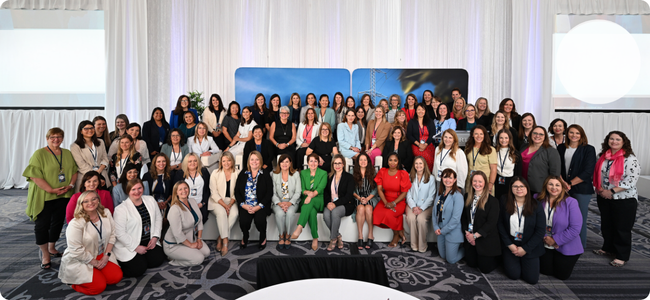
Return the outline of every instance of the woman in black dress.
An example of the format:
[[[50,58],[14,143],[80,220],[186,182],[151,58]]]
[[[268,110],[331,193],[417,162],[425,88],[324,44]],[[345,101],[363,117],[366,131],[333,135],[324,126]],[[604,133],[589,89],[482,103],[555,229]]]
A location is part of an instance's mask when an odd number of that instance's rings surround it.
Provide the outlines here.
[[[333,140],[331,126],[327,123],[323,123],[320,127],[320,131],[319,136],[313,139],[306,152],[307,157],[312,153],[316,153],[319,157],[319,167],[327,172],[331,172],[331,160],[333,155],[340,154],[336,145],[336,141]]]

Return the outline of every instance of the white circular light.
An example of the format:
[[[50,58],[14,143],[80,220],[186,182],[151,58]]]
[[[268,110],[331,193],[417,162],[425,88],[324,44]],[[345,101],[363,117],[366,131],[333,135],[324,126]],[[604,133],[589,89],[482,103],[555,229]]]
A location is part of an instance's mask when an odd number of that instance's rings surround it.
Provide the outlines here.
[[[640,51],[635,41],[629,32],[618,24],[604,20],[593,20],[579,24],[568,32],[560,43],[556,57],[556,67],[559,78],[566,89],[571,96],[584,102],[595,104],[603,104],[610,103],[624,96],[636,83],[640,70]]]

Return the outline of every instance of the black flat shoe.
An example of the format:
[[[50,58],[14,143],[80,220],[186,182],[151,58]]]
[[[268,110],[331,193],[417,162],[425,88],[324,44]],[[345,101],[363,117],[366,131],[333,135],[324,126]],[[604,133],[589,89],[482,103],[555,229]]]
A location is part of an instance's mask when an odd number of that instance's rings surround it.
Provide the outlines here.
[[[358,239],[357,246],[358,246],[358,250],[362,250],[364,248],[364,244],[363,239]]]
[[[372,239],[368,239],[368,240],[365,246],[366,249],[370,249],[374,246],[373,245],[374,240]]]

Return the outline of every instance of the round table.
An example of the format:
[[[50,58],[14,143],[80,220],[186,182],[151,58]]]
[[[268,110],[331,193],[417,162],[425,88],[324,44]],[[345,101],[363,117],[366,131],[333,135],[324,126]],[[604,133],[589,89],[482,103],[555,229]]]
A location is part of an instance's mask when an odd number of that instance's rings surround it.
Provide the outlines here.
[[[353,280],[328,278],[320,278],[316,279],[310,279],[293,281],[275,285],[259,290],[238,298],[239,300],[268,299],[297,300],[311,299],[309,300],[329,300],[334,299],[338,300],[379,299],[397,299],[416,300],[419,299],[391,288],[366,282]]]

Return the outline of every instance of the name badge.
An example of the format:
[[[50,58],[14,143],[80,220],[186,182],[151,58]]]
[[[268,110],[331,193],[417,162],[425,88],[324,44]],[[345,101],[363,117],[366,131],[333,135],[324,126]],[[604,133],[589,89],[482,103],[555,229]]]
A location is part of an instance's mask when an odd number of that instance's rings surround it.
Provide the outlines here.
[[[473,224],[468,224],[468,230],[470,233],[474,233],[473,230]]]
[[[102,240],[99,244],[98,249],[98,254],[102,254],[104,251],[104,244]]]
[[[470,170],[469,176],[471,177],[472,175],[475,171],[476,170]]]
[[[546,226],[546,235],[550,236],[553,235],[552,228],[552,226]]]
[[[420,140],[420,144],[423,144],[427,141],[424,140]]]
[[[189,195],[193,196],[197,196],[198,194],[198,190],[196,189],[191,189],[191,194]]]
[[[372,145],[375,145],[376,141],[376,140],[374,137],[371,141]]]
[[[161,198],[156,201],[160,203],[161,203],[165,201],[165,199]]]
[[[443,170],[442,172],[442,170],[438,170],[438,175],[437,173],[439,179],[440,178],[441,178]]]
[[[515,232],[515,241],[522,241],[523,237],[523,233],[521,232]]]
[[[194,226],[194,231],[193,233],[196,241],[197,237],[198,238],[198,224]]]
[[[151,231],[150,225],[147,225],[143,227],[143,234],[146,236],[150,236],[150,229]]]
[[[62,173],[58,175],[58,179],[59,183],[62,183],[66,181],[66,179],[65,174]]]
[[[96,166],[93,166],[92,170],[94,171],[98,171],[99,170],[99,166],[95,165]]]
[[[221,124],[222,123],[217,123],[216,130],[221,130],[221,126],[222,128]]]
[[[505,178],[501,176],[498,176],[498,184],[503,185],[505,185]]]

